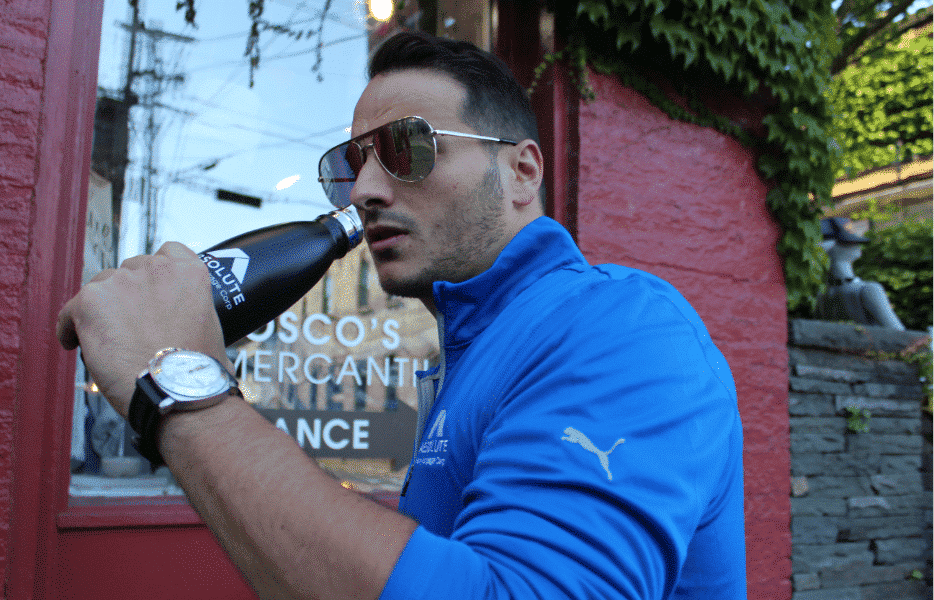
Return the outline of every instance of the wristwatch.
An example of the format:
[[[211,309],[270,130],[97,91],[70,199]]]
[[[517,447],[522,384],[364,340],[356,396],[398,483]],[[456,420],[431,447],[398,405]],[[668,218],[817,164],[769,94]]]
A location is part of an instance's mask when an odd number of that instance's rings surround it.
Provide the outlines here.
[[[213,406],[230,394],[242,397],[236,381],[217,359],[202,353],[178,348],[168,348],[158,351],[146,370],[139,374],[129,408],[128,421],[138,436],[132,441],[139,453],[151,463],[153,469],[165,463],[157,445],[158,428],[164,416],[171,412],[199,410]]]

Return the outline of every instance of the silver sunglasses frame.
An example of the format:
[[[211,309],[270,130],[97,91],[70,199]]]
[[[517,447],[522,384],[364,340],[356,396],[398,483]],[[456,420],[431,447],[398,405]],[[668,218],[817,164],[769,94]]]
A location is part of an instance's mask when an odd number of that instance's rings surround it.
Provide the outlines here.
[[[444,130],[435,129],[426,118],[416,115],[410,115],[387,123],[334,146],[323,153],[318,166],[319,175],[318,180],[324,188],[327,196],[327,183],[346,183],[355,182],[357,178],[325,178],[321,176],[322,165],[329,154],[339,148],[351,144],[356,145],[365,158],[366,150],[374,146],[374,142],[361,146],[358,141],[372,135],[378,130],[397,123],[412,119],[420,120],[428,126],[432,142],[432,163],[426,174],[416,178],[401,178],[392,173],[383,163],[378,154],[374,151],[377,161],[385,172],[397,180],[411,183],[424,180],[433,169],[437,153],[436,135],[459,137],[499,143],[506,143],[514,146],[519,145],[517,141],[501,138]],[[333,205],[337,206],[329,197],[327,198]]]

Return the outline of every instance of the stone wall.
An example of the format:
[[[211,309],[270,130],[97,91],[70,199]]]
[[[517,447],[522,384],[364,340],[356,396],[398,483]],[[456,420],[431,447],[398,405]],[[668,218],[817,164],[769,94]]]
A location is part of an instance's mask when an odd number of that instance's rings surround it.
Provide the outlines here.
[[[789,402],[791,439],[793,600],[918,600],[931,598],[932,514],[930,415],[921,411],[923,392],[917,366],[890,357],[928,336],[920,332],[903,332],[843,323],[797,320],[790,323],[789,353],[791,370]]]

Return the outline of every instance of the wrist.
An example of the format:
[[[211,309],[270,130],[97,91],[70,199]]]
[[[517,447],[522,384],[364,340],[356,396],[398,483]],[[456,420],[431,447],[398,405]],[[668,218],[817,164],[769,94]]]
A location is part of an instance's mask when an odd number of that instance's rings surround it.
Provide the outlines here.
[[[157,430],[157,442],[161,455],[169,461],[185,448],[191,448],[199,439],[212,440],[220,440],[227,435],[242,416],[242,410],[249,406],[240,394],[230,394],[216,404],[203,410],[187,412],[172,412],[162,417]]]
[[[174,348],[167,348],[156,353],[148,368],[139,374],[128,412],[128,419],[137,436],[134,442],[140,453],[149,460],[153,468],[165,464],[159,448],[158,437],[163,422],[170,414],[202,411],[220,403],[230,395],[241,395],[236,381],[218,360],[202,353]]]
[[[206,477],[217,465],[238,463],[242,469],[258,465],[258,453],[268,459],[273,448],[268,445],[267,435],[272,433],[277,439],[292,440],[240,397],[233,396],[206,410],[188,413],[172,413],[163,420],[159,432],[159,446],[165,460],[184,489],[184,480],[198,473]],[[307,458],[303,451],[299,450],[301,455]]]

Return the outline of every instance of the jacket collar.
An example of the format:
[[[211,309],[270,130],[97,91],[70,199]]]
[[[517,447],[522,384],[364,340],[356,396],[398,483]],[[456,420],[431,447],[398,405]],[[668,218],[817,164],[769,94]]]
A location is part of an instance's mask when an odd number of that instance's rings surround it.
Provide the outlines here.
[[[540,217],[526,226],[509,242],[489,269],[478,275],[461,283],[435,282],[433,286],[435,305],[439,315],[439,332],[442,336],[441,343],[443,347],[454,348],[469,342],[483,331],[517,295],[550,272],[574,264],[586,265],[585,259],[564,227],[548,217]]]

